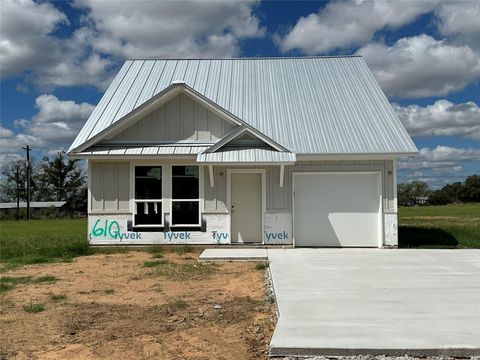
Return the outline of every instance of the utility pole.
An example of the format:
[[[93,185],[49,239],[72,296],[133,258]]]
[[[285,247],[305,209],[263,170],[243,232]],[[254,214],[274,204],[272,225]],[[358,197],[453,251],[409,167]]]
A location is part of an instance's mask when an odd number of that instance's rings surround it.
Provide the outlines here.
[[[26,147],[22,147],[22,149],[26,150],[27,162],[27,212],[27,220],[30,220],[30,203],[31,191],[30,187],[31,177],[30,155],[31,148],[27,144]]]
[[[20,213],[19,200],[20,196],[19,192],[20,182],[20,170],[19,165],[17,162],[16,169],[16,193],[17,205],[16,216],[17,222],[20,218]]]

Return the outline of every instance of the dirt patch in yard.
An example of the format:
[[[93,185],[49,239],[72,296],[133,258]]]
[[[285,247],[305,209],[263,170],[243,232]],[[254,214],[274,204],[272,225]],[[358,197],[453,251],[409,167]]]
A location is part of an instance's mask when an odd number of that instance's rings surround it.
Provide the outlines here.
[[[167,253],[154,259],[147,252],[131,252],[125,254],[88,256],[75,259],[72,263],[30,266],[4,273],[0,277],[14,277],[29,276],[35,279],[44,276],[53,276],[57,281],[20,283],[0,293],[0,358],[89,359],[111,358],[186,359],[251,359],[266,358],[265,350],[274,328],[274,306],[265,302],[263,272],[256,269],[254,263],[232,263],[210,264],[196,262],[198,253],[180,255],[173,253]],[[24,309],[36,308],[36,304],[42,304],[45,309],[34,313]]]

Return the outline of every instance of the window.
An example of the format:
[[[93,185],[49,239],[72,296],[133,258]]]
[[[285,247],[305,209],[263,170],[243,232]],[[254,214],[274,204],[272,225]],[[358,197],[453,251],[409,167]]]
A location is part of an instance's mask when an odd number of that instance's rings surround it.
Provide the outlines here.
[[[162,166],[135,166],[135,186],[134,209],[134,226],[163,226],[162,203]]]
[[[199,166],[172,166],[172,185],[171,220],[172,226],[200,226],[199,184]]]

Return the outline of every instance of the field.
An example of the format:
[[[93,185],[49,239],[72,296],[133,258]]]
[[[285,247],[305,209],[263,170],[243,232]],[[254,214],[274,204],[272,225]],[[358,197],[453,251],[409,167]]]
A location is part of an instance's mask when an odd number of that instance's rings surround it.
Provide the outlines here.
[[[123,254],[100,254],[78,257],[67,263],[37,264],[18,267],[0,273],[0,358],[39,359],[257,359],[266,358],[266,351],[275,323],[274,305],[266,299],[263,277],[264,270],[249,262],[216,264],[198,263],[196,259],[200,250],[180,247],[162,251],[155,247],[150,252],[133,250]]]
[[[440,206],[402,207],[399,210],[399,247],[406,247],[437,248],[480,248],[480,204],[455,204]]]

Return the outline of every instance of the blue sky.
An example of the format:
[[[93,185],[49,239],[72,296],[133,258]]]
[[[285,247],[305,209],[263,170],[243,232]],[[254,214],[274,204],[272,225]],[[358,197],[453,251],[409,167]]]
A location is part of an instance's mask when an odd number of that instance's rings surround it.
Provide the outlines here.
[[[480,1],[340,1],[328,2],[306,1],[139,1],[135,2],[90,0],[46,2],[2,0],[0,7],[0,41],[1,97],[0,160],[2,164],[22,156],[21,147],[29,142],[37,159],[68,147],[124,60],[133,57],[227,57],[359,54],[363,56],[420,151],[416,158],[399,160],[399,182],[422,180],[436,188],[480,171]]]

